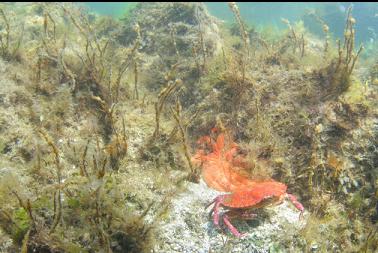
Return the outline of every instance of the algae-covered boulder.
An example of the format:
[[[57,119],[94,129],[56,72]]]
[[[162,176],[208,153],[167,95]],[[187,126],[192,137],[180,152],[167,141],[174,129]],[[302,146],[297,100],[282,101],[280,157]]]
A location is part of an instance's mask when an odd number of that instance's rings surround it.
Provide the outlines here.
[[[209,15],[205,5],[202,3],[138,3],[135,8],[130,11],[124,19],[125,26],[119,34],[118,39],[122,44],[129,45],[138,37],[133,25],[139,24],[142,40],[141,51],[152,54],[159,54],[163,56],[179,54],[183,56],[193,56],[192,48],[200,45],[201,50],[205,50],[207,54],[211,55],[215,52],[219,51],[221,45],[217,23],[220,23],[214,17]]]
[[[198,88],[201,84],[201,79],[206,73],[214,56],[221,55],[223,45],[223,41],[218,26],[221,22],[208,13],[206,6],[202,3],[140,3],[128,12],[123,20],[124,27],[120,28],[116,38],[120,44],[127,46],[133,45],[134,41],[139,41],[138,53],[140,78],[148,90],[155,92],[166,86],[170,75],[181,79],[184,85],[180,97],[184,108],[199,102],[201,95]]]

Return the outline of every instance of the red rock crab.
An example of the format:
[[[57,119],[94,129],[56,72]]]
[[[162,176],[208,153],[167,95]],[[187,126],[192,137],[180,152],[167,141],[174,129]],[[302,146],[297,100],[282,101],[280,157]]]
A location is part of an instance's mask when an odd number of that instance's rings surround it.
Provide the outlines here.
[[[202,175],[208,186],[219,191],[228,192],[215,198],[208,206],[214,204],[212,211],[214,225],[218,227],[220,218],[228,228],[237,238],[243,235],[231,224],[230,219],[236,217],[247,218],[256,217],[251,211],[268,205],[282,202],[287,197],[302,214],[305,209],[295,196],[286,192],[287,188],[285,184],[275,181],[271,179],[263,181],[254,180],[241,174],[242,169],[249,166],[248,162],[238,152],[238,145],[230,140],[227,146],[225,143],[225,137],[223,133],[220,133],[215,141],[209,136],[204,136],[197,142],[206,147],[197,151],[196,155],[192,159],[194,163],[202,166]],[[221,207],[229,209],[221,218],[219,212]],[[210,149],[210,152],[206,153],[204,148]],[[213,128],[212,132],[218,131]]]
[[[247,219],[257,216],[251,212],[252,210],[263,207],[268,205],[282,202],[284,198],[288,198],[301,213],[302,214],[304,210],[302,204],[298,202],[297,198],[293,195],[286,192],[287,187],[285,184],[274,181],[267,181],[263,182],[256,182],[254,186],[247,190],[238,191],[228,194],[217,196],[208,206],[214,203],[211,213],[213,213],[213,221],[215,226],[219,227],[219,223],[220,217],[219,212],[220,206],[229,209],[222,217],[222,219],[225,224],[236,237],[244,236],[230,223],[230,218],[239,217]]]

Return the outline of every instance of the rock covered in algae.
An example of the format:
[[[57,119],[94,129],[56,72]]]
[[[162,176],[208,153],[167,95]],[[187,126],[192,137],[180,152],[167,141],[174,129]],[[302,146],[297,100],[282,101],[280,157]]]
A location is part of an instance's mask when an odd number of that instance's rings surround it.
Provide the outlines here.
[[[202,3],[170,3],[140,3],[136,5],[124,19],[125,25],[118,35],[118,40],[123,44],[131,44],[137,36],[134,25],[138,24],[140,28],[141,38],[141,51],[148,53],[157,53],[162,56],[178,54],[182,56],[193,56],[192,48],[196,45],[199,45],[198,52],[205,50],[207,54],[212,55],[214,51],[221,51],[221,40],[218,27],[219,21],[208,13],[206,6]]]
[[[268,252],[273,248],[277,248],[276,242],[280,241],[280,239],[292,237],[297,233],[305,226],[307,218],[306,211],[303,219],[299,219],[299,213],[287,200],[281,204],[256,211],[258,215],[257,219],[247,221],[231,220],[240,232],[247,234],[240,239],[234,237],[226,228],[224,233],[213,225],[212,220],[209,216],[209,209],[205,210],[206,205],[212,201],[217,196],[222,193],[208,188],[202,180],[199,184],[189,183],[187,191],[179,195],[173,200],[171,212],[168,217],[159,224],[160,229],[158,238],[162,243],[155,247],[155,252],[196,252],[200,253],[211,252],[220,252],[227,249],[231,252]]]

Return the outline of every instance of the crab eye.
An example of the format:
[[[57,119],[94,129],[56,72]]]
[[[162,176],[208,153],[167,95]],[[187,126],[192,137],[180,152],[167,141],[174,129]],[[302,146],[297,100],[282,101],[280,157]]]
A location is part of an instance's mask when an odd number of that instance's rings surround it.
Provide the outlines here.
[[[213,133],[214,134],[218,132],[218,128],[216,127],[215,127],[210,130],[212,134]]]

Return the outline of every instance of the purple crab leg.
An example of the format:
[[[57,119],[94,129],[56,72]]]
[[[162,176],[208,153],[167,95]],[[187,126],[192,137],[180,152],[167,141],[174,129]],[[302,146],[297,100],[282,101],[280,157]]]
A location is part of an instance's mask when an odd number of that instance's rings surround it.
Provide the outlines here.
[[[289,199],[298,210],[300,210],[300,216],[298,217],[301,217],[304,211],[304,209],[303,205],[299,202],[295,196],[291,194],[287,194],[287,195]]]
[[[214,198],[210,203],[206,205],[205,209],[206,209],[211,205],[218,199],[216,198]],[[210,219],[214,211],[214,207],[210,210],[209,215],[209,217]]]
[[[206,205],[205,209],[206,209],[215,202],[216,202],[218,197],[217,197],[213,199],[210,203]]]
[[[223,195],[216,197],[215,202],[214,200],[215,204],[213,210],[214,215],[213,218],[213,222],[215,226],[220,227],[219,224],[219,208],[222,203],[224,199],[224,195]]]
[[[243,234],[238,231],[231,223],[227,214],[226,213],[223,217],[223,220],[226,225],[229,229],[233,235],[239,238],[243,237],[245,234],[244,232]]]

